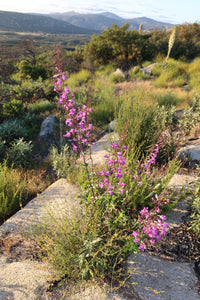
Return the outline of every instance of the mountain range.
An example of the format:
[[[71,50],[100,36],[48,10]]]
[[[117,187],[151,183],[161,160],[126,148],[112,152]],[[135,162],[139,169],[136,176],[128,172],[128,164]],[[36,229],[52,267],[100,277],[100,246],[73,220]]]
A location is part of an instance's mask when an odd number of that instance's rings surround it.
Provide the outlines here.
[[[143,30],[160,29],[165,29],[165,30],[173,27],[174,25],[173,24],[160,22],[146,17],[135,18],[129,19],[125,19],[115,14],[108,12],[101,13],[95,14],[82,14],[72,11],[71,12],[61,13],[56,13],[50,14],[48,15],[59,20],[67,21],[69,23],[74,25],[92,30],[96,30],[101,31],[107,29],[107,27],[111,27],[113,23],[120,27],[124,25],[124,24],[128,22],[129,24],[129,29],[136,30],[140,29],[139,28],[140,24],[144,25],[142,26]]]
[[[156,29],[160,28],[165,30],[173,27],[173,25],[168,23],[159,22],[149,18],[144,17],[138,18],[129,19],[125,19],[115,14],[109,12],[94,14],[81,14],[73,11],[64,13],[60,13],[42,14],[20,13],[16,12],[0,11],[0,31],[30,32],[38,32],[58,34],[91,34],[95,32],[98,33],[112,26],[113,23],[120,27],[129,21],[129,29],[138,30],[141,23],[143,26],[143,30],[147,30]]]

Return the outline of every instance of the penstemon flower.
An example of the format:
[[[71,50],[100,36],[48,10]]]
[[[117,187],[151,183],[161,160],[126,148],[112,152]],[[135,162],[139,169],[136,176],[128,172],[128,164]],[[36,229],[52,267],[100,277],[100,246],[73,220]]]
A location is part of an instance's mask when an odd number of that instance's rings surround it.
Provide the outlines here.
[[[105,156],[107,159],[107,164],[110,170],[102,170],[97,174],[102,178],[98,186],[100,190],[100,194],[108,195],[109,201],[114,195],[123,199],[121,203],[120,212],[122,211],[127,199],[128,195],[130,195],[135,185],[143,187],[144,181],[139,177],[144,171],[146,177],[150,176],[152,166],[156,164],[156,159],[159,149],[162,145],[163,136],[153,148],[152,151],[143,164],[139,162],[137,171],[133,176],[133,185],[128,189],[126,185],[125,180],[128,173],[128,169],[126,163],[125,152],[129,149],[125,142],[127,135],[126,126],[118,143],[111,143],[110,148],[110,154]],[[92,124],[89,122],[92,109],[89,105],[78,105],[75,103],[74,96],[67,87],[63,87],[66,80],[66,76],[62,70],[58,52],[56,59],[56,71],[58,75],[54,80],[54,89],[58,94],[58,102],[62,105],[65,110],[66,116],[66,124],[68,129],[64,136],[73,140],[72,148],[79,153],[83,160],[87,175],[90,191],[92,195],[92,202],[94,202],[98,199],[99,195],[94,192],[92,173],[89,171],[86,156],[85,149],[89,149],[91,162],[91,141],[90,137],[92,128]],[[140,212],[140,216],[139,220],[141,227],[141,231],[136,231],[131,234],[134,238],[134,243],[138,245],[138,249],[142,251],[146,249],[149,243],[155,243],[156,239],[158,242],[164,234],[165,235],[168,229],[167,224],[165,221],[165,216],[160,214],[160,207],[170,201],[161,196],[156,195],[152,199],[154,206],[150,212],[148,207],[144,207]]]

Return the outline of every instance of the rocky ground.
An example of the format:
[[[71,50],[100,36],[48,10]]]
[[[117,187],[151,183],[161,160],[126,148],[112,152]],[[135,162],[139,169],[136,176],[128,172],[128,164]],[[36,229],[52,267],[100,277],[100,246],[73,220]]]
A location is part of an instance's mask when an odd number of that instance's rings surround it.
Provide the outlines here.
[[[162,242],[149,249],[148,252],[135,254],[129,257],[126,264],[126,272],[128,275],[121,284],[117,286],[113,283],[100,286],[93,282],[78,287],[70,286],[63,284],[57,289],[58,282],[52,282],[52,271],[46,263],[40,261],[38,254],[39,252],[36,244],[25,236],[23,232],[27,232],[27,226],[41,222],[43,217],[49,209],[57,214],[61,212],[69,215],[74,213],[79,202],[78,197],[78,190],[62,178],[56,182],[38,197],[29,202],[26,206],[3,224],[0,228],[0,299],[38,299],[43,300],[64,299],[97,300],[110,299],[121,300],[126,299],[155,300],[160,299],[164,300],[185,299],[195,300],[200,299],[199,279],[200,271],[200,242],[195,235],[189,228],[188,224],[190,199],[186,198],[177,204],[173,211],[168,214],[167,220],[170,226],[170,230]],[[197,175],[186,167],[184,174],[176,174],[170,183],[171,188],[179,189],[184,184],[187,188],[191,188],[191,182],[197,179]],[[105,155],[105,148],[108,146],[110,137],[107,135],[101,139],[93,149],[94,161],[97,163],[102,163]],[[199,148],[194,150],[200,152],[200,142],[195,144]],[[186,175],[187,171],[191,175]],[[116,139],[115,134],[112,138]]]

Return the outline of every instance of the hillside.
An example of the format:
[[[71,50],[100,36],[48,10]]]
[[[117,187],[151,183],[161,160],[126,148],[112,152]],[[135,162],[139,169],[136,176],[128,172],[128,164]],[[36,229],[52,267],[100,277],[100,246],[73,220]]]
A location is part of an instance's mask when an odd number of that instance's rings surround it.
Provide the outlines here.
[[[32,14],[20,13],[14,12],[0,11],[0,30],[3,31],[27,32],[36,32],[51,33],[55,34],[59,33],[72,34],[93,34],[94,30],[85,29],[71,24],[63,20],[59,20],[51,17],[38,14]]]
[[[160,22],[157,21],[149,18],[143,17],[139,18],[127,19],[122,18],[117,15],[108,12],[97,14],[83,14],[77,13],[73,11],[74,12],[60,13],[59,13],[52,14],[48,15],[59,20],[62,20],[67,22],[76,26],[80,26],[91,30],[97,30],[101,31],[106,29],[107,27],[111,27],[113,23],[121,27],[122,26],[126,23],[129,22],[130,26],[129,25],[129,29],[138,30],[140,24],[143,24],[143,30],[160,29],[168,29],[173,27],[173,24],[166,23]]]

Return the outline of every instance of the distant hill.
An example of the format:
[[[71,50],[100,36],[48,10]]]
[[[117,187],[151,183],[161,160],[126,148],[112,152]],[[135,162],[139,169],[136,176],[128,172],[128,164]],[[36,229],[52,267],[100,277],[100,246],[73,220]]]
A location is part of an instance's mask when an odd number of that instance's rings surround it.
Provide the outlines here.
[[[38,32],[58,34],[58,33],[67,34],[92,34],[95,30],[88,29],[79,27],[69,23],[61,19],[56,19],[49,16],[45,16],[41,14],[32,14],[12,12],[4,11],[0,11],[0,30],[3,31],[27,32]]]
[[[115,14],[108,12],[106,12],[98,14],[83,14],[77,13],[73,11],[74,12],[49,14],[49,16],[50,16],[59,20],[67,21],[67,22],[76,26],[80,26],[91,30],[97,30],[101,31],[107,29],[107,27],[111,27],[113,23],[119,26],[120,27],[124,25],[125,23],[129,22],[130,26],[129,25],[129,29],[137,30],[139,29],[139,25],[142,24],[143,26],[143,30],[160,29],[168,29],[173,27],[174,25],[173,24],[160,22],[149,18],[143,17],[130,19],[126,19],[122,18]]]

